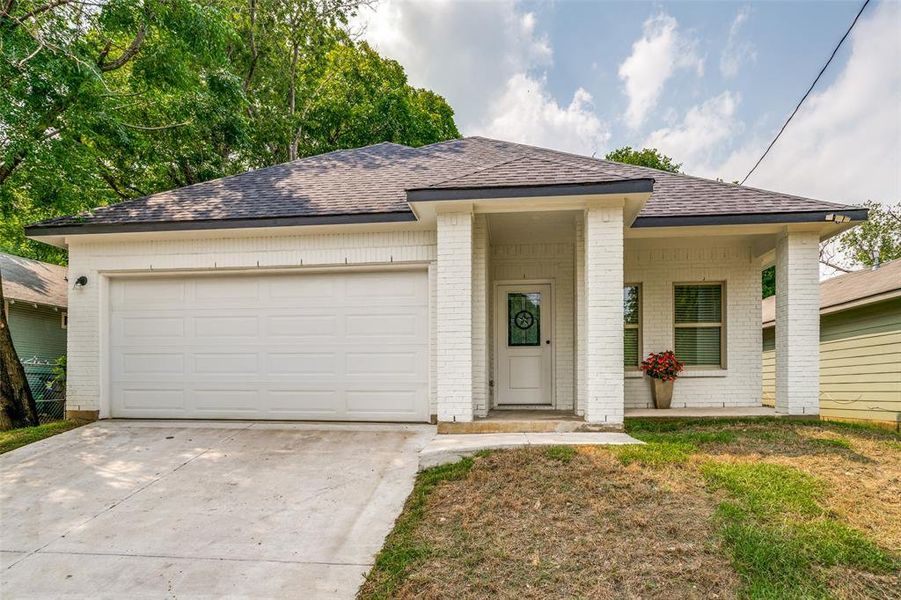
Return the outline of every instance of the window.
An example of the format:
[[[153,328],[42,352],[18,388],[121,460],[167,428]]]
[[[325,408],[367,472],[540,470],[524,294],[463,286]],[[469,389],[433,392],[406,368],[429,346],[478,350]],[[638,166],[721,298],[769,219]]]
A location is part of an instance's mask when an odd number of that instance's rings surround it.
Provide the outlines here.
[[[508,347],[540,346],[540,314],[541,292],[534,293],[507,293],[508,309]]]
[[[638,368],[641,355],[641,335],[640,331],[641,311],[641,289],[639,284],[627,284],[623,289],[624,336],[624,367],[629,368]]]
[[[61,317],[61,328],[63,329],[67,329],[68,325],[68,316],[67,312],[62,312]]]
[[[688,366],[723,367],[723,339],[724,287],[723,283],[704,283],[702,284],[675,284],[674,289],[674,301],[675,351],[677,358]]]

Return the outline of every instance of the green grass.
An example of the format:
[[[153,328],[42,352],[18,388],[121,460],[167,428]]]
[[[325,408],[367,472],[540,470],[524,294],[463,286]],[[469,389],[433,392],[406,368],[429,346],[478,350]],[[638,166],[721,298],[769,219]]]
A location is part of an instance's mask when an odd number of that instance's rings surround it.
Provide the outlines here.
[[[828,598],[830,594],[824,578],[824,569],[835,566],[856,568],[875,573],[891,573],[899,567],[897,560],[871,542],[861,533],[827,516],[818,502],[824,486],[814,478],[791,467],[762,463],[727,463],[712,461],[703,465],[701,471],[711,489],[727,491],[731,499],[720,504],[717,514],[721,524],[721,534],[732,555],[732,561],[744,584],[744,596],[755,599],[798,598]]]
[[[851,442],[843,438],[814,438],[809,441],[815,445],[817,445],[829,448],[835,448],[848,450],[852,450]]]
[[[817,501],[822,491],[822,485],[813,478],[796,469],[779,465],[758,462],[750,463],[712,462],[702,465],[702,472],[708,484],[714,489],[724,489],[741,502],[745,509],[757,516],[765,517],[780,513],[795,513],[803,515],[819,515],[822,511]]]
[[[473,458],[464,458],[460,462],[435,467],[421,472],[401,514],[378,555],[364,585],[367,598],[390,598],[403,582],[408,573],[429,557],[431,550],[426,542],[417,538],[416,533],[417,527],[424,518],[427,499],[430,493],[443,482],[462,479],[468,474],[474,463]]]
[[[565,464],[571,462],[578,452],[574,446],[556,445],[558,446],[551,446],[545,449],[545,455],[550,459],[558,461]]]
[[[57,421],[50,423],[41,425],[34,427],[28,427],[4,431],[0,431],[0,454],[5,453],[18,448],[46,438],[72,429],[82,424],[74,421]]]
[[[656,466],[686,462],[691,454],[698,449],[693,444],[674,442],[653,442],[643,445],[627,445],[610,448],[622,464],[627,465],[638,462],[645,465]]]

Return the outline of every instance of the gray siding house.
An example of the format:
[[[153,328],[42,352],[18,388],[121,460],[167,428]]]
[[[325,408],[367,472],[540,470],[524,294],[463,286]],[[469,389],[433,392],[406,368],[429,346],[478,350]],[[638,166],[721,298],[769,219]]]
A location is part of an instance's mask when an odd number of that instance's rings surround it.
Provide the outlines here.
[[[39,402],[43,399],[44,386],[41,382],[48,377],[52,366],[58,358],[66,354],[67,334],[67,268],[0,252],[0,270],[3,280],[4,304],[3,309],[7,317],[14,346],[21,361],[25,364],[32,390]]]

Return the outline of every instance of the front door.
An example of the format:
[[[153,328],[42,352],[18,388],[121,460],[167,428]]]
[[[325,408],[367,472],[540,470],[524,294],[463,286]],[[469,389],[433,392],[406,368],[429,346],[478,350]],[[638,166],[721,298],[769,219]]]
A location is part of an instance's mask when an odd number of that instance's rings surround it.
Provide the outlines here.
[[[531,405],[552,405],[552,334],[551,327],[553,320],[550,284],[532,284],[528,285],[497,285],[495,314],[496,320],[496,383],[495,388],[497,406]]]

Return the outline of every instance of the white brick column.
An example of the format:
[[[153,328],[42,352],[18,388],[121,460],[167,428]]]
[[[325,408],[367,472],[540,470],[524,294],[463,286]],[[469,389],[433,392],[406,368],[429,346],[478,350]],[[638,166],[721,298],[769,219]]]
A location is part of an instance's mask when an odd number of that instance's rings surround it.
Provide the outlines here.
[[[438,357],[437,380],[437,400],[438,420],[445,422],[467,422],[473,420],[473,294],[472,290],[473,240],[473,216],[470,212],[440,213],[437,218],[437,337]]]
[[[785,233],[778,242],[776,250],[776,408],[778,413],[790,415],[815,415],[819,413],[819,272],[818,235],[814,233]]]
[[[624,415],[623,314],[622,288],[624,279],[623,205],[621,201],[616,205],[611,204],[590,208],[585,212],[584,241],[586,353],[585,360],[586,401],[584,408],[585,421],[592,423],[622,425]]]
[[[488,383],[489,379],[488,372],[488,269],[489,244],[487,215],[479,214],[473,217],[472,283],[472,357],[473,379],[472,402],[475,416],[482,417],[487,416],[489,394]]]
[[[585,295],[585,256],[584,233],[584,223],[581,219],[576,225],[574,247],[575,245],[575,291],[574,306],[576,321],[575,385],[574,401],[576,414],[584,416],[587,394],[586,372],[585,367],[587,357]]]

